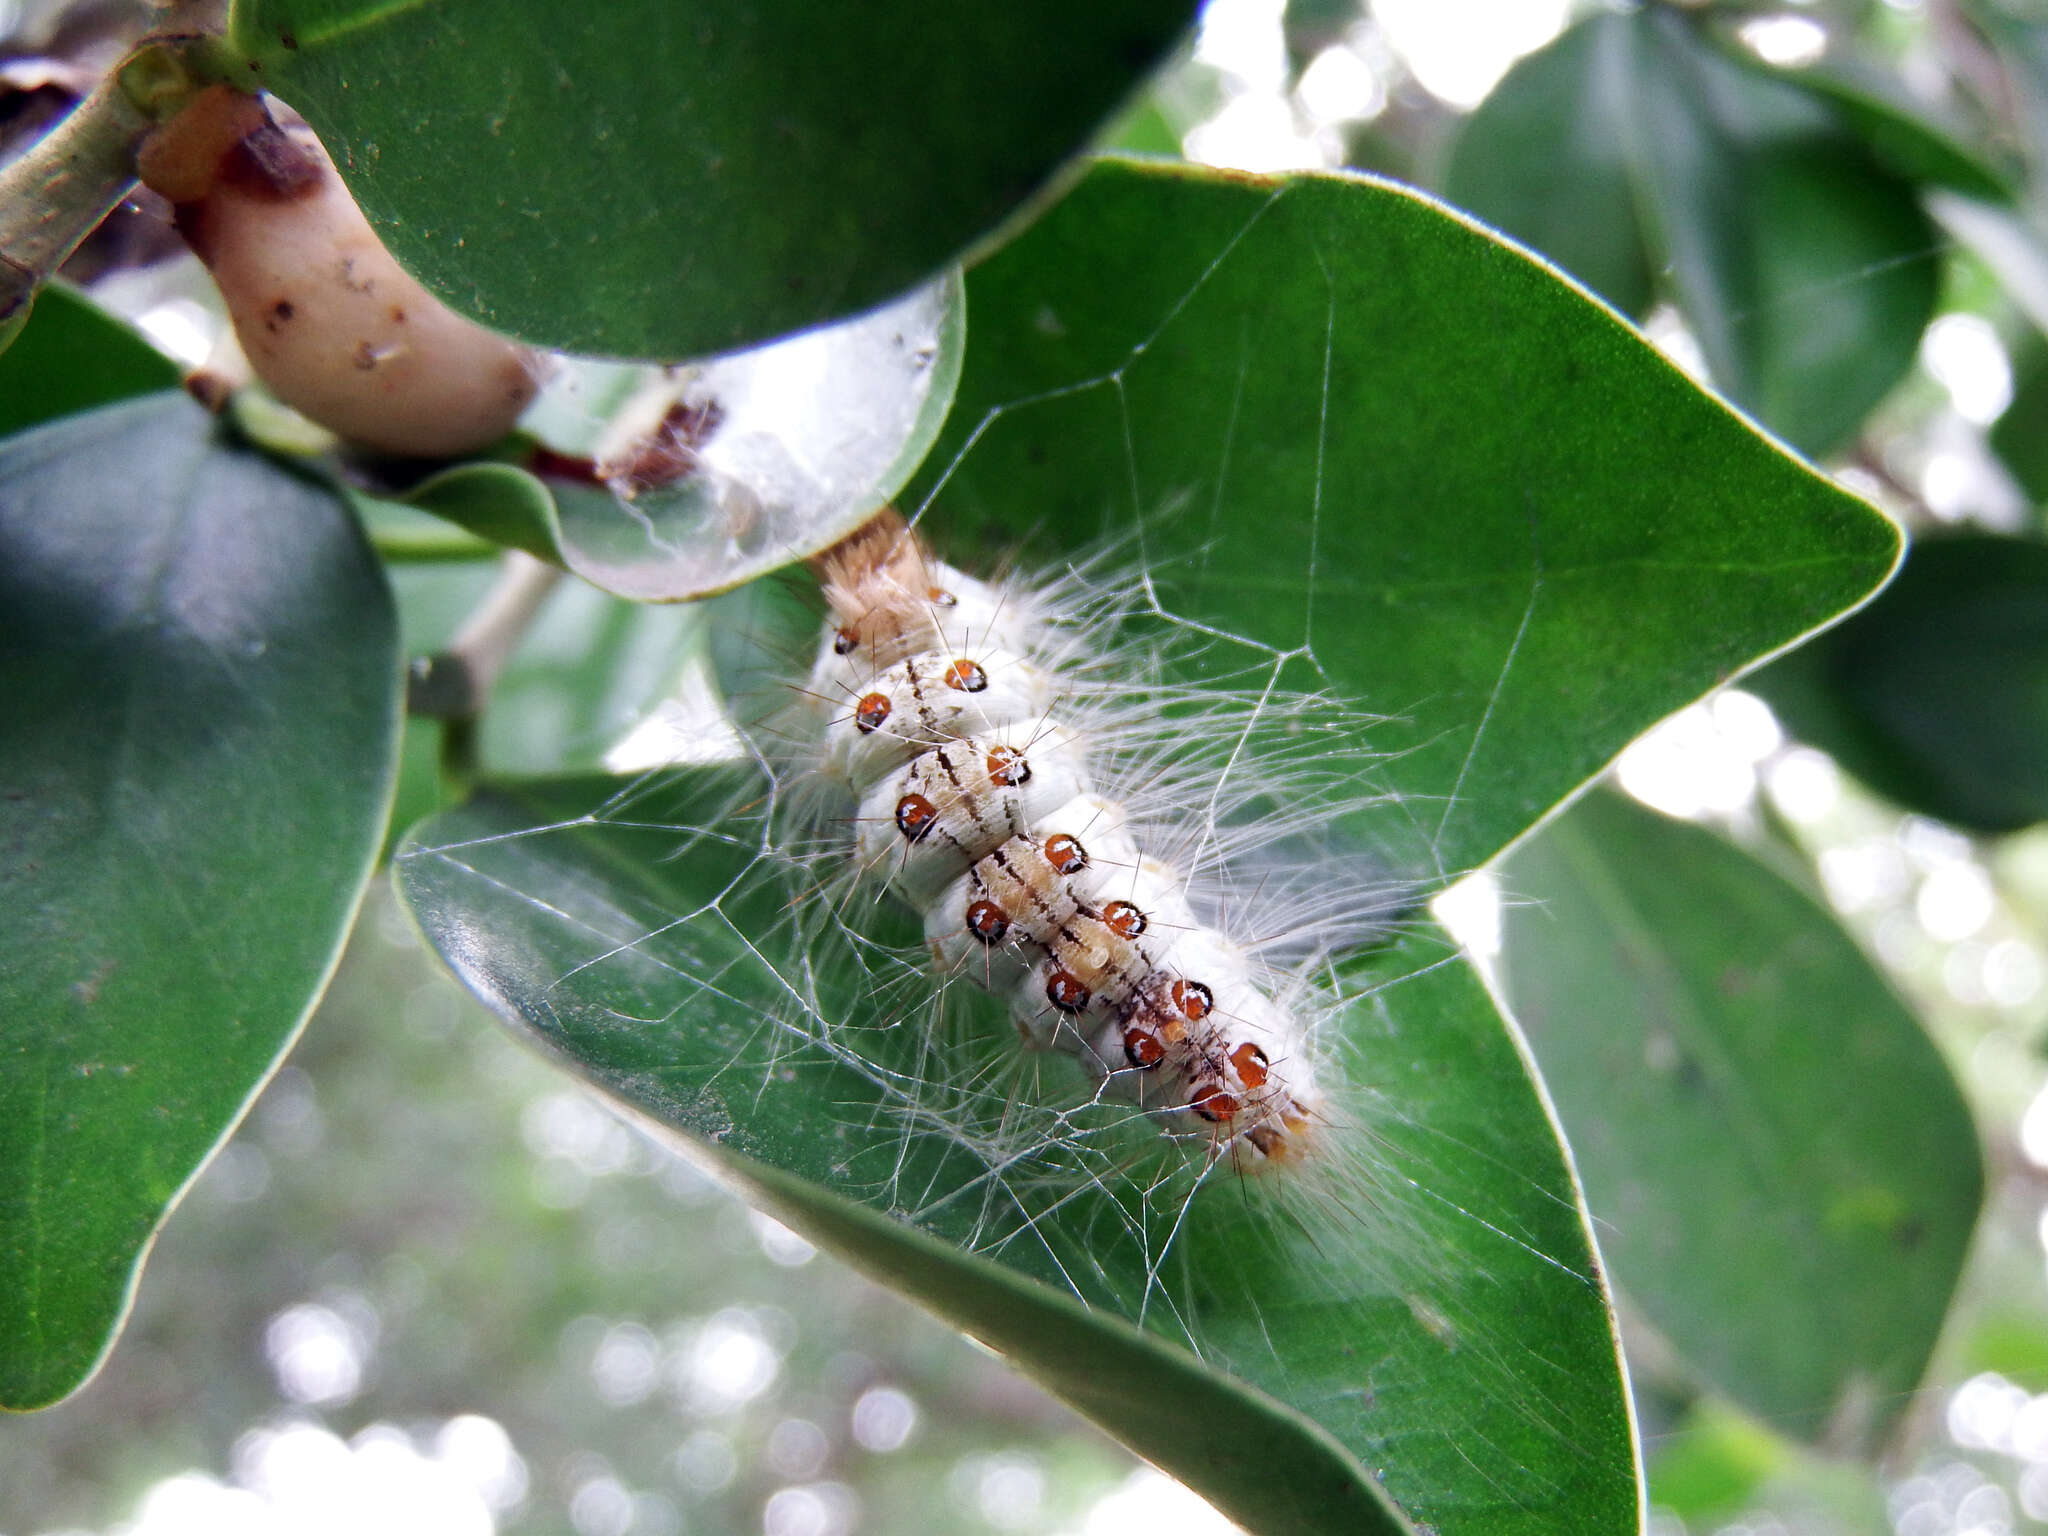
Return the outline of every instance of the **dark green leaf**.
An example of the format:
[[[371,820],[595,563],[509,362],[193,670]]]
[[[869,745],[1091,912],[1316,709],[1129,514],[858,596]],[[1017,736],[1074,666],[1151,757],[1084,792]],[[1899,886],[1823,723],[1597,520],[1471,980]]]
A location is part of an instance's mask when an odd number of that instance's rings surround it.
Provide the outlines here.
[[[1913,97],[1894,73],[1864,61],[1831,54],[1812,66],[1788,70],[1768,70],[1746,50],[1733,49],[1734,57],[1772,78],[1804,88],[1832,106],[1852,129],[1862,136],[1880,161],[1909,181],[1945,186],[1970,197],[2009,204],[2015,196],[2014,180],[2007,168],[1990,158],[1982,149],[1983,132],[1945,119],[1934,109]]]
[[[1602,792],[1584,800],[1515,852],[1501,874],[1510,897],[1501,970],[1559,1109],[1617,1285],[1706,1381],[1786,1432],[1871,1448],[1910,1404],[1945,1316],[1983,1193],[1976,1134],[1954,1079],[1918,1024],[1824,907],[1715,835]]]
[[[155,396],[43,427],[0,445],[0,690],[8,700],[8,728],[0,734],[0,876],[7,915],[0,983],[0,1401],[17,1409],[48,1404],[81,1384],[110,1343],[153,1231],[288,1046],[330,971],[372,863],[389,805],[397,735],[399,678],[390,597],[375,562],[337,495],[223,440],[204,410],[180,396]]]
[[[1990,445],[2036,506],[2048,505],[2048,348],[2037,338],[2031,338],[2015,361],[2014,396],[1989,433]]]
[[[1826,1531],[1832,1536],[1893,1536],[1895,1527],[1886,1510],[1886,1490],[1870,1462],[1831,1457],[1802,1450],[1714,1399],[1700,1399],[1674,1432],[1661,1438],[1645,1434],[1651,1501],[1696,1528],[1724,1529],[1747,1511],[1757,1511],[1791,1529]]]
[[[978,1082],[1025,1130],[991,1140],[979,1094],[936,1105],[912,1090],[933,1043],[863,997],[858,957],[795,936],[818,904],[811,880],[758,859],[760,785],[718,792],[683,778],[498,794],[426,827],[400,878],[437,947],[484,994],[630,1106],[788,1175],[743,1172],[775,1209],[1016,1354],[1132,1442],[1263,1531],[1372,1530],[1369,1472],[1414,1516],[1441,1532],[1632,1531],[1635,1511],[1620,1382],[1552,1130],[1491,1005],[1423,932],[1345,965],[1334,1049],[1347,1082],[1326,1173],[1201,1195],[1182,1220],[1160,1141],[1139,1126],[1077,1170],[1063,1084],[1064,1057],[1027,1062],[1011,1101],[1013,1028],[992,1003],[949,1023],[946,1082]],[[1273,181],[1108,162],[1029,232],[969,275],[975,330],[956,412],[927,472],[923,527],[963,564],[1055,569],[1118,534],[1140,602],[1112,639],[1235,691],[1295,683],[1395,716],[1348,742],[1386,753],[1360,792],[1390,791],[1339,826],[1425,891],[1506,844],[1653,720],[1867,592],[1892,565],[1895,531],[1703,396],[1627,328],[1533,263],[1406,190],[1336,177]],[[1134,1318],[1315,1421],[1339,1446],[1236,1386],[1137,1345],[1118,1320]],[[843,1194],[1054,1285],[1035,1291],[836,1202]],[[1077,1348],[1069,1295],[1097,1312]]]
[[[1187,0],[1046,0],[1022,6],[838,5],[616,0],[578,10],[571,26],[549,0],[236,0],[229,37],[259,67],[259,79],[310,118],[393,253],[446,299],[487,324],[566,351],[671,359],[725,351],[870,308],[938,271],[1030,199],[1139,82],[1192,18]]]
[[[2048,546],[2028,539],[1966,534],[1916,542],[1897,580],[1871,605],[1841,626],[1757,675],[1754,683],[1795,734],[1833,754],[1852,774],[1901,804],[1973,830],[2003,833],[2048,818]]]
[[[1515,65],[1466,122],[1455,143],[1444,187],[1446,197],[1549,256],[1625,313],[1641,316],[1653,303],[1655,259],[1647,249],[1637,207],[1640,193],[1629,147],[1633,135],[1636,25],[1629,17],[1606,15],[1591,18]]]
[[[1291,1196],[1219,1172],[1189,1206],[1153,1132],[1103,1116],[1079,1165],[1032,1154],[1038,1132],[1076,1124],[1020,1101],[1014,1155],[992,1169],[971,1102],[945,1113],[908,1092],[935,1044],[921,1029],[862,1015],[857,958],[795,941],[790,886],[773,861],[757,860],[759,786],[703,770],[669,779],[559,782],[496,792],[427,824],[400,858],[399,884],[431,939],[478,993],[616,1100],[669,1127],[784,1220],[996,1346],[1139,1450],[1265,1535],[1402,1530],[1371,1474],[1416,1518],[1441,1533],[1634,1530],[1628,1428],[1601,1294],[1567,1171],[1524,1067],[1473,975],[1438,940],[1419,932],[1349,969],[1336,1055],[1350,1079],[1325,1156]],[[1060,1058],[1018,1063],[1013,1028],[991,1004],[953,1015],[944,1048],[1000,1102],[1017,1073],[1028,1096],[1079,1095]]]
[[[1401,188],[1338,178],[1264,180],[1113,162],[1100,164],[1054,212],[969,277],[975,340],[948,428],[905,505],[932,497],[926,526],[963,561],[1024,543],[1024,565],[1051,566],[1104,534],[1139,526],[1161,605],[1315,665],[1314,682],[1391,718],[1372,735],[1401,807],[1377,829],[1391,864],[1428,880],[1484,862],[1662,716],[1868,593],[1891,569],[1899,539],[1885,519],[1801,467],[1697,389],[1627,328],[1527,260]]]
[[[0,356],[0,436],[89,407],[173,387],[179,382],[178,368],[128,327],[74,290],[53,281],[41,288],[25,329]]]
[[[1460,203],[1553,254],[1626,309],[1645,308],[1650,292],[1645,274],[1661,272],[1723,391],[1797,446],[1815,454],[1842,442],[1909,367],[1937,297],[1940,244],[1909,183],[1883,167],[1833,112],[1801,87],[1733,63],[1668,7],[1646,7],[1632,14],[1595,16],[1515,67],[1468,124],[1454,157],[1451,188]]]

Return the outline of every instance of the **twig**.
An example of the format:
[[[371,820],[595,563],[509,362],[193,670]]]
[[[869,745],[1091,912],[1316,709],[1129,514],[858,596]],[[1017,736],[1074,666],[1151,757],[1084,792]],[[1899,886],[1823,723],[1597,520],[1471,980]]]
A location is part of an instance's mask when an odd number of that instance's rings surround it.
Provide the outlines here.
[[[107,77],[46,135],[0,170],[0,339],[6,339],[25,319],[37,289],[134,186],[136,148],[156,123],[128,94],[117,72]]]
[[[445,650],[414,661],[408,683],[408,713],[451,721],[469,720],[480,714],[497,676],[563,573],[523,552],[512,551],[505,555],[499,580],[466,621]]]

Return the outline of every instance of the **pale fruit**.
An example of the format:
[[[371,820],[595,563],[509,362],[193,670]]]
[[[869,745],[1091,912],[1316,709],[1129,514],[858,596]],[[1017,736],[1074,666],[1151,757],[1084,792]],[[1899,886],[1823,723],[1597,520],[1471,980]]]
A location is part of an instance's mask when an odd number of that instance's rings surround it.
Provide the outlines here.
[[[214,276],[253,371],[280,399],[347,440],[382,453],[448,458],[481,449],[507,433],[535,392],[541,368],[537,354],[454,313],[401,268],[380,242],[310,130],[276,124],[258,99],[213,86],[153,138],[139,158],[142,179],[174,203],[178,228]]]

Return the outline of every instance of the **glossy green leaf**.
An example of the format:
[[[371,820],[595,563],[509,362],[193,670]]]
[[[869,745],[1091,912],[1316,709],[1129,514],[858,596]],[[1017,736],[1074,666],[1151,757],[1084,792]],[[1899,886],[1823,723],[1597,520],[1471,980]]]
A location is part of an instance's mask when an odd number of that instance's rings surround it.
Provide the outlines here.
[[[1508,896],[1501,974],[1565,1123],[1616,1285],[1706,1381],[1782,1431],[1872,1449],[1911,1402],[1948,1309],[1984,1189],[1976,1135],[1955,1081],[1920,1025],[1818,902],[1708,830],[1662,817],[1610,792],[1587,798],[1516,851],[1500,873]]]
[[[1627,314],[1641,316],[1654,303],[1657,262],[1647,243],[1635,155],[1630,154],[1634,117],[1636,24],[1611,13],[1589,19],[1515,65],[1466,123],[1455,143],[1444,186],[1446,197],[1541,251]]]
[[[1628,1427],[1605,1310],[1567,1170],[1523,1064],[1476,979],[1427,931],[1348,968],[1340,1055],[1370,1135],[1328,1155],[1369,1161],[1310,1173],[1297,1205],[1221,1174],[1183,1210],[1187,1179],[1153,1167],[1165,1149],[1149,1128],[1107,1118],[1095,1131],[1108,1176],[1034,1162],[1026,1139],[1002,1166],[905,1095],[933,1044],[919,1029],[862,1018],[856,958],[795,942],[786,872],[757,858],[759,787],[712,769],[652,780],[558,781],[499,790],[425,825],[399,859],[399,884],[433,943],[478,993],[617,1101],[669,1129],[784,1220],[988,1342],[1258,1533],[1406,1531],[1387,1496],[1439,1533],[1634,1530]],[[985,998],[954,1016],[945,1042],[1001,1093],[1017,1069],[1014,1029]],[[1025,1092],[1075,1094],[1054,1058],[1029,1070]]]
[[[43,286],[21,334],[0,355],[0,436],[97,405],[177,386],[179,368],[126,325],[68,286],[53,282]]]
[[[1804,87],[1735,64],[1669,7],[1647,7],[1627,15],[1595,15],[1514,68],[1466,125],[1455,151],[1448,189],[1455,201],[1552,254],[1625,309],[1643,309],[1652,291],[1645,274],[1664,273],[1661,291],[1677,303],[1722,390],[1798,447],[1816,453],[1841,443],[1909,367],[1937,296],[1941,244],[1907,181],[1879,164],[1861,138]]]
[[[1392,866],[1429,880],[1474,867],[1519,835],[1651,723],[1868,594],[1892,568],[1899,538],[1887,520],[1808,471],[1700,391],[1626,327],[1531,262],[1406,189],[1353,179],[1221,177],[1187,168],[1104,162],[1035,228],[969,276],[975,339],[947,431],[906,500],[955,557],[1019,547],[1024,568],[1052,566],[1103,535],[1134,537],[1159,605],[1303,662],[1303,677],[1389,718],[1371,734],[1400,807],[1373,830]]]
[[[2048,818],[2048,546],[2034,539],[1965,534],[1917,541],[1896,581],[1864,613],[1756,676],[1755,685],[1796,735],[1828,751],[1869,786],[1906,806],[1973,830],[2004,833]]]
[[[895,498],[936,439],[956,388],[965,342],[964,305],[956,274],[870,315],[721,359],[681,376],[570,359],[544,398],[538,424],[546,447],[616,472],[544,479],[506,462],[468,463],[443,471],[415,488],[405,500],[488,539],[565,568],[608,592],[643,601],[690,599],[730,588],[842,538]],[[618,471],[651,446],[667,482],[621,485]]]
[[[473,461],[441,470],[407,492],[401,507],[431,514],[491,545],[523,551],[551,564],[570,568],[557,503],[549,483],[515,465],[494,461]]]
[[[1039,0],[1039,4],[846,6],[706,0],[682,10],[665,0],[614,0],[579,10],[571,26],[547,0],[236,0],[228,34],[265,84],[309,117],[393,253],[447,300],[487,324],[563,350],[667,360],[724,351],[865,310],[935,274],[1027,202],[1137,85],[1193,17],[1187,0]]]
[[[348,491],[350,503],[379,554],[392,564],[471,564],[489,559],[499,552],[499,546],[442,517],[435,516],[405,503]]]
[[[1627,328],[1539,267],[1407,190],[1339,177],[1267,180],[1113,162],[1096,166],[1059,207],[968,277],[975,329],[954,415],[910,505],[953,560],[1055,570],[1111,537],[1103,581],[1141,594],[1115,640],[1233,690],[1302,685],[1392,717],[1364,730],[1378,798],[1341,823],[1380,867],[1428,889],[1499,849],[1658,716],[1867,592],[1893,563],[1895,532],[1700,393]],[[1149,1132],[1077,1184],[1060,1136],[1024,1137],[1021,1162],[971,1132],[977,1100],[934,1106],[913,1090],[930,1038],[860,1001],[859,958],[798,938],[813,877],[758,859],[760,786],[713,789],[688,777],[500,791],[428,825],[401,863],[401,882],[434,943],[474,988],[630,1108],[753,1162],[732,1167],[779,1214],[1006,1349],[1141,1449],[1263,1532],[1374,1529],[1372,1478],[1414,1519],[1439,1532],[1633,1531],[1635,1507],[1621,1382],[1553,1128],[1490,1001],[1422,928],[1346,964],[1333,1049],[1347,1081],[1328,1172],[1200,1194],[1183,1213]],[[1028,1127],[1059,1112],[1063,1059],[1029,1063],[1011,1093],[1012,1028],[992,1002],[950,1024],[944,1050]],[[1130,1319],[1238,1379],[1205,1375],[1131,1336]],[[1037,1290],[985,1269],[983,1257],[1052,1284]],[[855,1195],[897,1223],[847,1209]]]
[[[0,984],[0,1403],[41,1407],[79,1386],[110,1344],[153,1232],[288,1046],[331,970],[377,850],[392,790],[400,685],[390,598],[377,565],[337,495],[226,441],[200,406],[162,394],[48,425],[0,444],[0,690],[8,700],[8,728],[0,734],[0,818],[6,922]]]

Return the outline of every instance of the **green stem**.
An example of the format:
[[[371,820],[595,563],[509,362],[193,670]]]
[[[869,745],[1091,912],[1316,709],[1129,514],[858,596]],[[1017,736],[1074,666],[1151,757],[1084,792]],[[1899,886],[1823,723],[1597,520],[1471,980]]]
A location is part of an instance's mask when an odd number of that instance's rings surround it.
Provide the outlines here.
[[[0,170],[0,345],[24,323],[38,287],[134,186],[136,149],[155,123],[122,86],[117,72],[104,80],[52,130]]]

